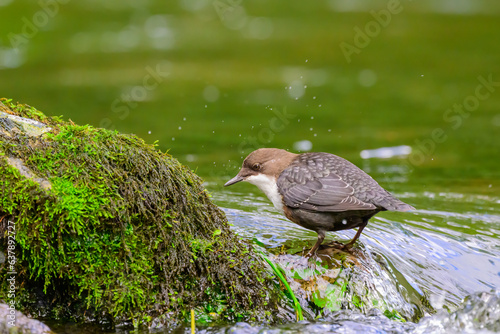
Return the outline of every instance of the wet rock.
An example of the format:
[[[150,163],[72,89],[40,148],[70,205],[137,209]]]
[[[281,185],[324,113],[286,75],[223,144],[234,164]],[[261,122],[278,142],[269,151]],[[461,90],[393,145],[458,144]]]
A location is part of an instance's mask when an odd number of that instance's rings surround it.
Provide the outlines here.
[[[11,113],[13,111],[0,101],[0,130],[3,136],[11,137],[17,134],[21,133],[31,137],[41,136],[44,133],[51,131],[51,128],[45,124],[31,119],[17,116]],[[35,108],[32,110],[36,112]]]
[[[500,333],[500,290],[493,290],[489,292],[478,292],[465,298],[459,309],[451,314],[443,310],[431,317],[424,318],[419,324],[414,333],[416,334],[433,333],[442,334],[449,333]]]
[[[365,249],[356,247],[348,251],[339,250],[332,245],[324,245],[318,250],[317,255],[309,259],[303,257],[309,248],[305,245],[304,250],[294,255],[288,254],[282,254],[275,256],[270,256],[270,260],[277,264],[285,274],[288,283],[301,304],[302,308],[308,319],[321,318],[328,321],[331,317],[337,317],[336,312],[342,310],[352,310],[367,315],[376,310],[384,314],[387,318],[402,321],[417,321],[425,315],[434,312],[431,306],[417,293],[401,286],[402,276],[398,280],[394,271],[382,256],[372,253]],[[281,252],[297,251],[297,245],[285,245]]]
[[[432,316],[427,316],[418,324],[410,322],[393,321],[376,308],[365,313],[355,310],[342,310],[334,312],[326,319],[322,319],[283,324],[274,326],[259,324],[252,324],[241,322],[224,327],[209,328],[199,331],[205,334],[256,334],[261,333],[286,334],[323,333],[350,333],[399,334],[403,333],[412,334],[425,334],[429,333],[438,334],[458,333],[469,334],[487,334],[500,332],[500,291],[494,291],[476,293],[467,297],[457,312],[449,313],[443,310]]]
[[[43,323],[37,320],[29,318],[20,312],[15,310],[10,309],[7,304],[0,303],[0,334],[10,334],[14,333],[21,334],[54,334],[49,327]]]

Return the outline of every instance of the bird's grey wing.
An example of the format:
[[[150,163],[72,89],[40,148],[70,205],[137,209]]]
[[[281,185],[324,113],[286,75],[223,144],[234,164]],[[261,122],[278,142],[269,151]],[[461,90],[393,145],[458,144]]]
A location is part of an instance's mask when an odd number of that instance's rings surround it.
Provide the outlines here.
[[[284,204],[292,208],[296,208],[322,212],[335,212],[353,210],[370,210],[377,209],[375,205],[363,202],[354,196],[354,189],[339,176],[335,173],[322,171],[320,174],[318,170],[312,170],[308,167],[295,165],[288,168],[283,171],[278,178],[277,183],[284,200]]]

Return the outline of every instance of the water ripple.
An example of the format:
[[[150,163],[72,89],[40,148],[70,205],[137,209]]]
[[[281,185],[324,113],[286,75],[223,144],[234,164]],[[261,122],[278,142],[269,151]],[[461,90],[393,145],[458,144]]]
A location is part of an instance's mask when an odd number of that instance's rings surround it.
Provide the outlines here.
[[[419,294],[426,296],[434,308],[456,311],[465,297],[479,291],[487,291],[500,285],[500,249],[499,236],[500,209],[497,197],[454,193],[437,193],[425,192],[420,194],[406,193],[400,197],[421,200],[432,199],[432,209],[423,209],[408,213],[383,212],[373,218],[363,233],[360,242],[368,251],[382,256],[399,276],[401,286],[415,290]],[[227,195],[215,199],[231,209],[224,209],[236,232],[246,238],[257,240],[267,247],[272,248],[279,247],[288,240],[304,240],[304,243],[311,244],[316,240],[316,233],[304,229],[290,222],[278,214],[265,198],[251,194]],[[328,233],[327,238],[338,240],[347,240],[353,237],[354,230]],[[310,330],[317,330],[319,325],[304,325]],[[363,322],[363,331],[371,332],[367,324]],[[415,207],[431,207],[430,204]]]

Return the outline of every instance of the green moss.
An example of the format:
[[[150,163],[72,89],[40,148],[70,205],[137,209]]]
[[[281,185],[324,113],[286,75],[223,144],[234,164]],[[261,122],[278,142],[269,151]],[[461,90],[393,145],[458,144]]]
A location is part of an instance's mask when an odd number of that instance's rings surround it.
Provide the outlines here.
[[[249,247],[241,242],[230,230],[223,212],[212,204],[200,178],[169,155],[161,152],[138,137],[86,126],[80,126],[47,116],[33,108],[2,99],[1,111],[47,123],[53,130],[36,138],[20,133],[0,137],[0,216],[5,217],[0,223],[0,243],[4,245],[7,220],[14,220],[17,228],[18,278],[21,283],[18,307],[28,313],[40,312],[40,298],[43,302],[45,316],[55,318],[69,317],[84,320],[94,317],[117,320],[132,320],[135,325],[151,322],[155,317],[168,324],[183,318],[191,308],[216,309],[222,319],[259,317],[268,318],[275,306],[269,301],[276,297],[272,281]],[[32,179],[26,177],[8,163],[7,158],[18,158],[38,178],[50,181],[51,187],[44,189]],[[5,283],[0,292],[0,299],[6,295]],[[65,312],[60,305],[67,305]],[[0,266],[0,272],[8,269]]]

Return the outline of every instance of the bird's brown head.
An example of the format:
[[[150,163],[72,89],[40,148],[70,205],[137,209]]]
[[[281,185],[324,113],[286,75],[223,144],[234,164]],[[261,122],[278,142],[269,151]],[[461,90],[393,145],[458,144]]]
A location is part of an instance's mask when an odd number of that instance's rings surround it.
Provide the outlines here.
[[[297,154],[291,153],[285,150],[273,148],[261,148],[251,153],[244,159],[242,167],[238,174],[233,178],[227,182],[224,186],[229,186],[241,181],[245,181],[250,177],[262,174],[272,177],[277,178],[281,173],[297,156]]]

